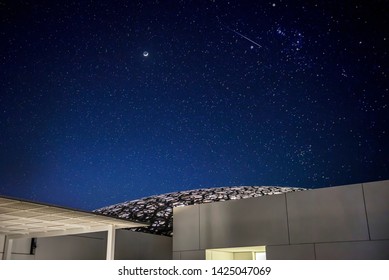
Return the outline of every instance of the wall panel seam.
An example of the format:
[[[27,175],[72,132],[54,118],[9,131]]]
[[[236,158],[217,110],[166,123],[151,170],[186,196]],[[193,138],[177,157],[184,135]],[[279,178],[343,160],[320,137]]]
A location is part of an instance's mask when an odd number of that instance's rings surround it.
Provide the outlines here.
[[[369,240],[373,240],[371,238],[370,230],[370,226],[367,212],[366,200],[365,197],[364,184],[360,184],[362,185],[362,192],[364,207],[366,219],[367,225],[368,234]]]
[[[313,243],[313,247],[314,259],[316,260],[317,259],[316,254],[316,243]]]
[[[197,242],[198,246],[197,245],[198,250],[201,250],[201,223],[201,213],[200,209],[201,205],[200,203],[198,206],[198,244]]]
[[[201,252],[199,251],[204,252],[207,250],[205,249],[200,249],[198,250],[186,250],[174,251],[172,251],[176,253],[179,252],[177,253],[186,252]]]
[[[285,198],[285,202],[286,216],[287,228],[288,242],[289,246],[291,244],[290,240],[290,236],[289,221],[288,209],[287,198],[287,194],[284,194]]]
[[[357,240],[338,240],[330,241],[332,240],[324,241],[320,241],[310,242],[296,243],[290,244],[291,246],[296,245],[313,244],[318,244],[335,243],[343,243],[360,242],[369,242],[386,240],[388,239],[373,240],[363,239],[359,239]],[[287,244],[280,244],[274,245],[274,244],[271,246],[276,246],[289,245]]]

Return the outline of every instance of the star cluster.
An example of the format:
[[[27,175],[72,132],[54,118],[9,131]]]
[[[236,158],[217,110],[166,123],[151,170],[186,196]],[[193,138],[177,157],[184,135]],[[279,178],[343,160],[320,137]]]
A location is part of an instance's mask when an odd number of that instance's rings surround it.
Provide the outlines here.
[[[279,185],[311,188],[385,179],[389,179],[389,141],[388,20],[389,4],[383,0],[361,1],[168,1],[91,1],[2,0],[0,8],[0,194],[13,196],[84,209],[93,209],[107,205],[151,195],[196,188],[238,185]]]

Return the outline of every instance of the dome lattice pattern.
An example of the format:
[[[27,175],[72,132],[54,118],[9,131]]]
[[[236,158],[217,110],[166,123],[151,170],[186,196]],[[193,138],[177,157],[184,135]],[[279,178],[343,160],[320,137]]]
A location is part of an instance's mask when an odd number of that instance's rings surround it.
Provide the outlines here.
[[[173,232],[173,208],[183,206],[222,201],[234,200],[257,197],[268,195],[273,195],[290,192],[306,190],[302,188],[255,186],[242,186],[240,187],[227,187],[200,189],[184,191],[152,196],[136,200],[129,201],[105,207],[95,210],[95,212],[111,216],[118,217],[151,224],[150,226],[142,228],[134,228],[130,230],[156,234],[161,235],[172,236]]]

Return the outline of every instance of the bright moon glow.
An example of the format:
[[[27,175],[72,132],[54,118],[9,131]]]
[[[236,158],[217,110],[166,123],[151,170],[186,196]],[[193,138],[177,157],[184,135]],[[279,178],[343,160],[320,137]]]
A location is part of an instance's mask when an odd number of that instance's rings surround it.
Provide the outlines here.
[[[144,51],[143,54],[144,57],[146,57],[150,54],[146,51]]]

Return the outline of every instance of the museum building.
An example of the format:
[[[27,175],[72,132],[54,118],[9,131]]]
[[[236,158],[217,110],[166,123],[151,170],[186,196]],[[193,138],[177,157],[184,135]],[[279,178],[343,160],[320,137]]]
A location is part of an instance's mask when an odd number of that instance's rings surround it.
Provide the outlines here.
[[[88,212],[20,200],[7,197],[0,197],[0,259],[137,259],[213,260],[220,259],[239,260],[316,259],[389,259],[389,180],[316,189],[285,188],[279,187],[255,187],[251,186],[194,190],[155,196],[105,207],[92,212]]]

